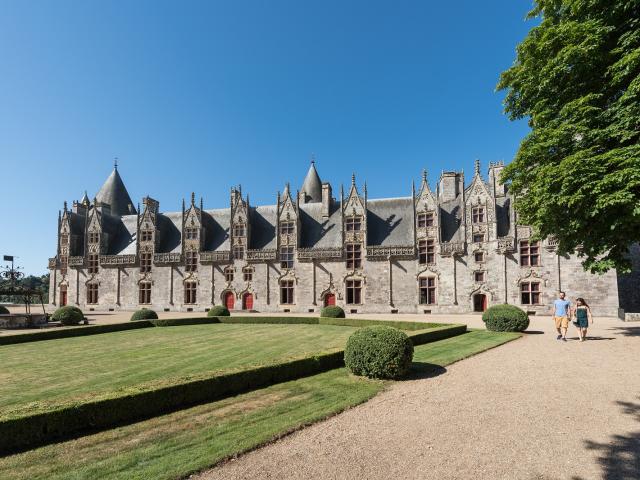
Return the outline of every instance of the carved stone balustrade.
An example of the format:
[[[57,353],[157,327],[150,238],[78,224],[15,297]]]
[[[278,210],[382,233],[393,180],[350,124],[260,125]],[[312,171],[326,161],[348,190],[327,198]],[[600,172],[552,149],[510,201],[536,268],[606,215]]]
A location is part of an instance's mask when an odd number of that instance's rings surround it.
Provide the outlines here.
[[[411,259],[415,258],[415,250],[413,246],[367,246],[367,260],[388,260],[390,257],[400,259]]]
[[[130,266],[136,264],[137,259],[135,254],[130,254],[126,255],[100,255],[100,266]]]
[[[251,249],[247,251],[247,261],[274,261],[277,257],[277,253],[276,249]]]
[[[224,251],[208,251],[200,252],[200,263],[212,263],[229,262],[231,256],[230,251],[226,250]]]
[[[315,259],[320,259],[324,260],[329,259],[343,259],[343,252],[341,247],[328,247],[326,248],[301,248],[297,250],[298,256],[298,260],[302,262],[309,262]]]
[[[153,257],[154,264],[171,264],[180,263],[182,260],[182,253],[156,253]]]
[[[444,242],[440,244],[440,254],[442,257],[459,256],[463,255],[465,250],[465,245],[461,242]]]

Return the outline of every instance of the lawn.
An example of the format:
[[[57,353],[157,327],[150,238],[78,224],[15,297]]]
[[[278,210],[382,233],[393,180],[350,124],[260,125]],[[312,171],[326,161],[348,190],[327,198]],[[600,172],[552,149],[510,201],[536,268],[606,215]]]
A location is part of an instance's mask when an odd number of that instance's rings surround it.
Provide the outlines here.
[[[284,383],[122,427],[43,447],[19,454],[0,458],[0,478],[10,480],[108,479],[113,480],[148,479],[177,479],[215,464],[225,458],[256,447],[300,426],[308,424],[365,401],[390,384],[353,377],[344,368],[293,381]],[[485,350],[518,338],[519,334],[474,331],[459,336],[416,347],[414,359],[416,370],[442,367]]]
[[[2,369],[0,373],[0,411],[35,401],[52,403],[56,401],[95,395],[146,382],[212,371],[229,371],[253,366],[273,364],[283,360],[344,348],[347,338],[356,329],[351,327],[316,325],[242,325],[210,324],[146,329],[3,346],[0,350]]]

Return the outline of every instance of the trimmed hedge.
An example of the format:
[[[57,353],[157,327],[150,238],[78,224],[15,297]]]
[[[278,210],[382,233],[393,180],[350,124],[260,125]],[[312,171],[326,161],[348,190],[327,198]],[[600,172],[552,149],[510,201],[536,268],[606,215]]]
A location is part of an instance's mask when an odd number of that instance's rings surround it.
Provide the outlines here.
[[[0,314],[10,314],[10,312],[5,306],[1,305],[0,306]]]
[[[320,317],[331,318],[345,318],[345,312],[341,307],[337,306],[328,306],[321,309]]]
[[[215,324],[221,323],[218,318],[202,317],[197,317],[195,318],[166,319],[151,320],[152,324],[157,327],[183,326],[188,325]]]
[[[205,403],[285,381],[289,381],[341,367],[343,363],[343,351],[338,351],[257,368],[220,375],[202,376],[190,376],[177,383],[152,386],[146,390],[136,387],[118,391],[118,397],[100,399],[81,403],[60,404],[55,410],[23,416],[0,418],[0,453],[6,453],[27,448],[31,448],[57,439],[79,434],[84,431],[103,429],[148,418],[198,404]]]
[[[529,325],[529,318],[527,313],[521,309],[515,306],[506,304],[495,305],[487,309],[482,315],[482,319],[485,323],[488,330],[506,332],[521,332],[527,329]]]
[[[227,317],[231,315],[230,314],[229,310],[224,306],[220,305],[215,305],[208,311],[207,316],[212,317],[218,317],[223,316]]]
[[[349,337],[346,345],[344,357],[345,364],[353,374],[378,379],[398,379],[406,376],[409,371],[413,358],[414,346],[407,334],[393,327],[381,326],[374,326],[359,329]]]
[[[356,319],[351,318],[347,319],[343,319],[319,318],[319,324],[328,325],[334,325],[360,327],[369,326],[375,326],[379,325],[386,326],[390,326],[402,330],[422,330],[450,324],[427,323],[415,322],[394,321],[378,320]]]
[[[57,309],[51,317],[52,321],[59,322],[63,325],[78,325],[84,318],[84,314],[78,307],[74,306],[64,306]]]
[[[145,308],[135,311],[132,315],[130,319],[132,321],[145,320],[149,320],[158,319],[157,313],[153,310]]]
[[[233,317],[219,317],[218,319],[220,323],[231,324],[319,324],[318,318],[310,317],[239,317],[235,316]]]

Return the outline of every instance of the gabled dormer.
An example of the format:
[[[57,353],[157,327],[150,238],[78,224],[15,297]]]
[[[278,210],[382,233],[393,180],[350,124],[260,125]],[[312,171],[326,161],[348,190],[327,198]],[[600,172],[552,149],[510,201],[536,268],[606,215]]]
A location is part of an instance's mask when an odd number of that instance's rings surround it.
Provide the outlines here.
[[[429,238],[439,242],[439,223],[438,206],[436,198],[430,188],[428,183],[426,170],[423,170],[421,185],[418,193],[415,198],[415,219],[416,239]]]
[[[349,270],[361,268],[367,241],[367,194],[366,183],[364,189],[364,197],[361,197],[358,191],[355,180],[355,175],[352,175],[352,181],[348,196],[342,203],[343,240],[346,259],[346,265]]]
[[[295,203],[291,194],[290,186],[288,182],[281,197],[278,193],[277,217],[278,219],[277,234],[278,256],[281,268],[290,269],[294,267],[295,251],[299,244],[300,221],[299,216],[299,208],[296,201]],[[301,199],[299,194],[298,199]]]
[[[99,255],[103,252],[103,247],[105,242],[102,218],[103,214],[101,210],[95,207],[95,202],[94,204],[94,208],[91,208],[88,215],[86,233],[85,246],[85,254],[88,255],[94,254]]]
[[[198,257],[203,244],[202,211],[202,198],[200,202],[200,207],[196,206],[195,201],[195,195],[192,191],[190,204],[187,209],[183,198],[182,207],[182,249],[185,265],[186,272],[194,272],[198,270]]]
[[[159,235],[160,232],[157,223],[157,217],[159,210],[159,202],[147,196],[143,200],[143,210],[138,214],[137,223],[137,247],[140,269],[140,273],[147,273],[151,272],[152,266],[152,259],[160,240]]]
[[[231,189],[231,220],[230,233],[231,257],[235,260],[242,260],[246,259],[250,236],[249,209],[249,198],[243,199],[240,187]]]
[[[480,175],[480,162],[476,159],[474,176],[471,183],[465,190],[465,215],[467,243],[480,246],[486,242],[492,241],[496,239],[495,207],[495,199],[489,188]]]

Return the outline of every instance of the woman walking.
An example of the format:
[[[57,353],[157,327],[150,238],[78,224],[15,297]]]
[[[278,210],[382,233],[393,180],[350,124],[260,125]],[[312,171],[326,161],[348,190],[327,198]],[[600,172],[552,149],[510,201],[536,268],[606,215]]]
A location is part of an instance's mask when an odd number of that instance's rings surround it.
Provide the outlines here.
[[[579,331],[580,341],[582,342],[586,339],[587,331],[589,324],[593,323],[593,319],[590,308],[587,304],[584,299],[580,297],[576,299],[576,307],[574,308],[575,324]]]

